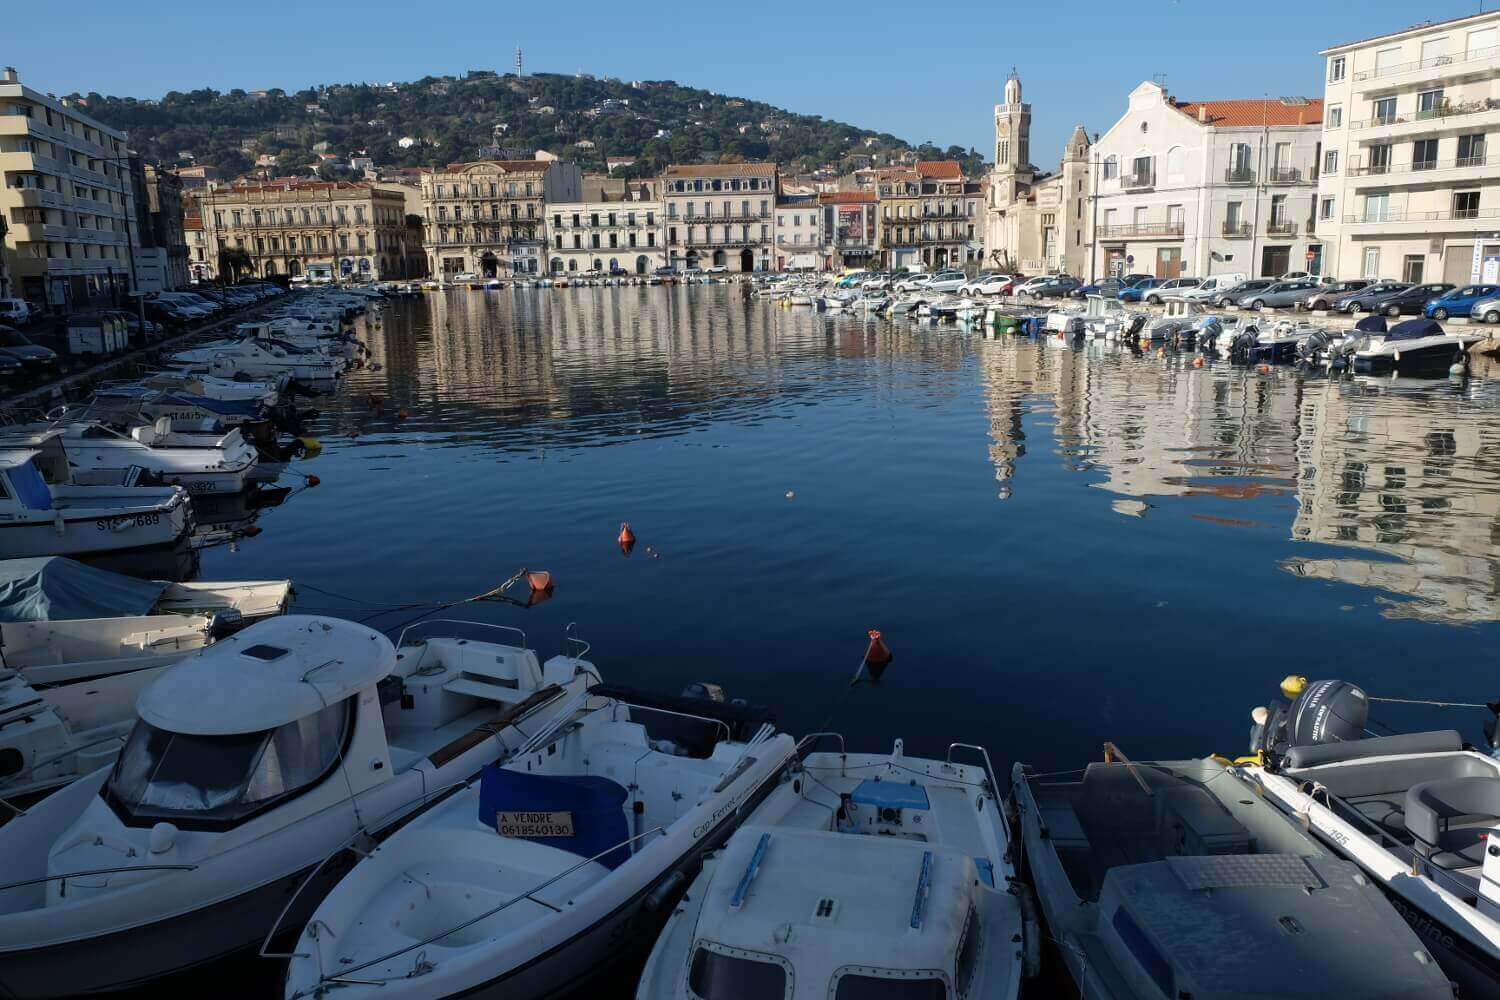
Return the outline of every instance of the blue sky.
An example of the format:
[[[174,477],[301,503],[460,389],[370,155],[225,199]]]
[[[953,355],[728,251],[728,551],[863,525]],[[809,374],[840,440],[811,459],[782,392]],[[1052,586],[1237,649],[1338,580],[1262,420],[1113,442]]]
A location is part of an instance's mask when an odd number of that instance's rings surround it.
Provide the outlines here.
[[[627,78],[670,79],[893,133],[909,140],[990,148],[992,110],[1011,65],[1017,66],[1033,111],[1032,159],[1042,168],[1054,164],[1075,122],[1101,131],[1123,112],[1128,91],[1141,81],[1164,73],[1169,91],[1185,100],[1321,94],[1320,47],[1477,11],[1479,0],[1259,0],[1251,4],[1182,0],[966,3],[814,2],[533,2],[447,3],[365,0],[352,4],[267,0],[251,5],[79,2],[69,6],[65,31],[46,2],[8,4],[0,60],[18,66],[23,82],[47,92],[87,91],[144,97],[204,86],[251,89],[361,80],[404,80],[477,68],[509,69],[519,43],[529,71],[583,72]]]

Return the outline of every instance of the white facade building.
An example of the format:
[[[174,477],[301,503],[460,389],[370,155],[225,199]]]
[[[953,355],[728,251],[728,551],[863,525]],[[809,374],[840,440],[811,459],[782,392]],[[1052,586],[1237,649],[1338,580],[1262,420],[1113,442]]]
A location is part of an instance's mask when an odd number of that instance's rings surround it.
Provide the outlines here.
[[[1300,98],[1183,102],[1173,98],[1157,83],[1144,82],[1130,93],[1128,111],[1100,138],[1091,151],[1091,167],[1096,179],[1090,221],[1089,274],[1096,277],[1112,273],[1145,273],[1164,277],[1239,272],[1276,277],[1290,270],[1320,270],[1322,246],[1316,233],[1310,233],[1323,102]]]
[[[1500,281],[1500,155],[1490,152],[1500,137],[1500,11],[1489,11],[1325,49],[1326,110],[1318,209],[1319,234],[1327,241],[1331,273],[1342,276],[1464,283]]]
[[[777,270],[815,270],[824,267],[822,224],[823,211],[815,194],[779,198],[776,205],[775,238],[775,258],[774,265]]]
[[[615,201],[554,202],[547,204],[549,245],[547,269],[553,274],[622,274],[645,275],[665,265],[667,259],[662,232],[662,204],[658,201]]]

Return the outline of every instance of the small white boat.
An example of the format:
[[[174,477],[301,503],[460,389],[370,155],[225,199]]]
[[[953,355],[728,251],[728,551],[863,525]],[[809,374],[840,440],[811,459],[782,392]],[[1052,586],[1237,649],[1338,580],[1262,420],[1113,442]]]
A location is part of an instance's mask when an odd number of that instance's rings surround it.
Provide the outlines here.
[[[344,370],[345,362],[322,354],[288,349],[278,344],[252,339],[236,341],[225,341],[199,348],[178,352],[168,357],[169,363],[207,374],[223,377],[247,376],[254,379],[275,378],[285,376],[298,381],[316,383],[336,380]]]
[[[1467,364],[1469,350],[1476,344],[1487,340],[1487,334],[1446,332],[1433,320],[1419,318],[1398,323],[1386,333],[1371,332],[1353,350],[1350,366],[1354,372],[1387,372],[1399,369],[1410,371],[1444,371],[1455,365],[1463,366]]]
[[[294,946],[284,991],[288,999],[321,996],[333,989],[344,998],[549,997],[586,982],[619,955],[652,941],[673,901],[699,868],[703,854],[721,844],[776,783],[796,751],[792,738],[756,721],[745,738],[711,702],[695,699],[654,699],[646,704],[621,692],[596,691],[590,703],[536,735],[504,764],[487,767],[481,780],[409,823],[360,862],[327,897]],[[664,720],[655,732],[643,723]]]
[[[63,423],[55,426],[21,425],[0,429],[0,447],[36,447],[44,440],[59,440],[71,469],[68,481],[77,486],[112,486],[145,478],[157,483],[183,487],[190,493],[238,493],[255,479],[255,468],[259,460],[257,449],[246,441],[237,429],[221,434],[198,435],[173,432],[170,420],[132,427],[128,435],[97,421]]]
[[[1252,756],[1238,761],[1235,770],[1269,802],[1339,855],[1357,864],[1416,930],[1463,997],[1500,997],[1500,759],[1466,745],[1459,731],[1443,730],[1367,738],[1368,696],[1354,684],[1333,680],[1312,681],[1293,676],[1282,683],[1283,698],[1253,712]]]
[[[74,485],[59,431],[31,437],[29,446],[21,447],[0,444],[0,475],[5,479],[6,495],[0,498],[0,558],[116,552],[172,544],[184,538],[194,526],[189,494],[179,487],[93,486]]]
[[[205,375],[163,370],[152,374],[137,383],[146,388],[182,393],[227,402],[258,402],[267,407],[273,407],[278,403],[287,384],[287,378],[281,377],[265,381],[234,380]]]
[[[351,854],[367,854],[382,837],[462,787],[468,779],[577,706],[598,673],[580,654],[539,661],[526,647],[463,638],[471,623],[430,622],[408,631],[398,647],[365,626],[327,617],[285,616],[268,619],[202,649],[158,675],[138,696],[139,719],[115,765],[80,778],[0,827],[0,855],[8,859],[0,886],[0,993],[10,998],[59,997],[126,988],[259,944],[281,922],[300,927]]]
[[[985,767],[941,761],[906,757],[899,739],[890,755],[814,753],[793,769],[714,858],[710,859],[668,920],[641,975],[636,1000],[710,1000],[731,995],[812,1000],[862,996],[926,998],[969,997],[1014,1000],[1027,967],[1040,963],[1040,929],[1026,920],[994,777]]]

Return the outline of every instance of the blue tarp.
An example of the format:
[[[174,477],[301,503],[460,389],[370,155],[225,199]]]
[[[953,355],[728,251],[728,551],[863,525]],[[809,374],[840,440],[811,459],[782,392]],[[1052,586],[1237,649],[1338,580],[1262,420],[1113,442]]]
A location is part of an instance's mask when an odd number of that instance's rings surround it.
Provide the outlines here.
[[[262,413],[262,406],[259,400],[250,399],[242,400],[222,400],[185,393],[171,393],[163,396],[163,402],[179,402],[184,405],[199,407],[213,413],[225,416],[239,416],[258,419]]]
[[[166,587],[166,583],[140,580],[96,568],[62,557],[0,560],[0,622],[12,622],[137,616],[150,613]]]
[[[1384,333],[1388,330],[1385,318],[1379,315],[1369,315],[1360,319],[1355,325],[1355,331],[1370,333]]]
[[[1420,318],[1397,323],[1389,332],[1386,337],[1387,341],[1416,339],[1432,336],[1444,336],[1444,331],[1435,320]]]
[[[52,510],[51,494],[34,462],[28,461],[12,467],[8,471],[9,479],[17,497],[26,508],[33,510]]]
[[[928,797],[924,787],[920,785],[865,779],[856,787],[851,795],[851,802],[883,808],[914,809],[925,810],[930,808]]]
[[[526,813],[565,814],[553,818],[572,824],[572,836],[521,836],[526,839],[557,848],[585,858],[591,858],[625,842],[631,836],[624,809],[628,794],[624,787],[611,780],[594,776],[551,775],[523,772],[490,765],[484,768],[481,779],[479,821],[498,832],[497,819],[504,812],[508,823],[538,829],[552,825]],[[630,858],[631,852],[627,845],[597,860],[612,869]]]

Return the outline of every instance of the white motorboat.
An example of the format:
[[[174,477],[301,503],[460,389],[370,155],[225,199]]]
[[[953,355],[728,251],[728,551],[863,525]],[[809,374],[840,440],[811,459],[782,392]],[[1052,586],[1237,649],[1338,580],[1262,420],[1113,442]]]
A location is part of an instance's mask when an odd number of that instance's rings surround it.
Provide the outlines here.
[[[273,407],[279,402],[289,380],[284,376],[266,381],[237,380],[184,372],[164,370],[151,374],[137,383],[146,388],[185,393],[221,401],[246,402],[258,402],[267,407]]]
[[[60,431],[30,437],[28,447],[0,445],[0,473],[8,490],[0,499],[0,559],[113,552],[172,544],[187,536],[194,524],[189,496],[181,487],[81,486],[72,483]]]
[[[1252,757],[1238,760],[1236,769],[1257,792],[1337,853],[1358,865],[1419,934],[1464,998],[1500,997],[1500,759],[1467,746],[1458,732],[1447,730],[1367,738],[1368,695],[1348,682],[1287,677],[1281,689],[1285,697],[1253,712]]]
[[[266,619],[193,654],[156,677],[138,697],[138,721],[116,763],[81,778],[0,827],[0,855],[8,859],[0,890],[0,994],[14,998],[71,996],[138,985],[259,944],[280,920],[299,928],[355,852],[367,854],[382,837],[463,787],[466,780],[578,706],[598,674],[582,654],[554,656],[542,665],[528,648],[461,637],[471,623],[430,622],[407,631],[396,648],[382,635],[355,623],[312,615]]]
[[[1436,321],[1419,318],[1398,323],[1387,332],[1370,332],[1353,350],[1350,366],[1354,372],[1427,371],[1444,371],[1455,365],[1467,365],[1469,349],[1488,338],[1484,333],[1446,333]]]
[[[1059,304],[1048,311],[1045,317],[1043,327],[1045,331],[1072,335],[1082,332],[1088,309],[1087,304]]]
[[[197,435],[190,443],[183,434],[174,432],[168,419],[134,427],[126,434],[98,421],[65,422],[54,426],[20,425],[0,429],[0,447],[36,447],[43,439],[60,441],[71,470],[68,481],[79,486],[121,484],[141,475],[157,483],[184,487],[190,493],[238,493],[254,480],[259,451],[235,429],[206,441]]]
[[[5,667],[0,673],[0,797],[13,804],[50,791],[113,761],[135,721],[137,695],[163,670],[195,651],[255,621],[284,612],[291,595],[290,580],[180,584],[136,579],[56,557],[0,561],[0,649]]]
[[[287,377],[303,383],[329,382],[337,379],[345,367],[344,361],[321,354],[288,349],[277,344],[253,339],[235,341],[224,341],[172,355],[167,359],[170,363],[207,374],[222,377],[246,376],[255,379]]]
[[[1140,339],[1144,342],[1172,341],[1181,342],[1185,336],[1195,329],[1197,324],[1209,314],[1200,302],[1181,298],[1166,299],[1163,313],[1148,324],[1140,334]]]
[[[1084,1000],[1151,1000],[1191,997],[1243,1000],[1341,997],[1440,1000],[1453,996],[1447,977],[1413,931],[1356,866],[1333,855],[1265,800],[1228,762],[1214,759],[1134,763],[1106,743],[1106,759],[1076,771],[1040,775],[1021,763],[1013,769],[1012,786],[1027,863],[1048,927]]]
[[[792,738],[755,719],[736,725],[743,714],[701,699],[636,699],[631,692],[597,688],[589,704],[537,734],[504,764],[487,767],[481,780],[409,823],[362,860],[324,900],[292,950],[285,991],[287,998],[323,996],[331,989],[346,998],[551,997],[598,976],[637,945],[647,946],[707,852],[721,844],[776,783],[796,752]]]
[[[891,755],[813,753],[790,772],[700,874],[667,921],[641,976],[636,1000],[715,1000],[733,995],[812,1000],[857,996],[1016,998],[1027,959],[1040,961],[1039,927],[1026,924],[1006,828],[989,768],[938,760],[908,758],[898,740]]]
[[[365,349],[363,344],[333,322],[305,320],[289,317],[281,317],[257,322],[240,324],[235,327],[235,334],[242,339],[253,339],[272,344],[289,344],[302,349],[320,352],[336,357],[350,358],[361,354]]]

